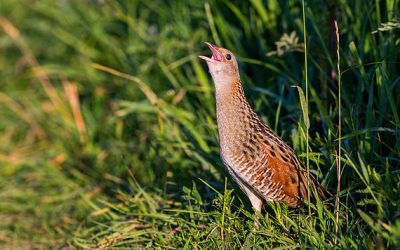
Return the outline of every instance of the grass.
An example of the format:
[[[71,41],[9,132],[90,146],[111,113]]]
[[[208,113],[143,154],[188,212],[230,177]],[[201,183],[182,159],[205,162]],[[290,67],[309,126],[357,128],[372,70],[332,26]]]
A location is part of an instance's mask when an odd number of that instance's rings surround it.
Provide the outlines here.
[[[8,249],[99,248],[183,248],[187,249],[220,248],[312,248],[397,249],[400,244],[400,134],[399,5],[399,0],[373,1],[305,1],[303,21],[301,1],[194,1],[39,1],[5,0],[0,6],[0,118],[0,246]],[[219,158],[213,85],[205,67],[196,56],[208,53],[204,41],[213,41],[233,51],[238,58],[246,95],[258,114],[289,144],[329,190],[338,196],[337,210],[318,205],[294,211],[279,203],[267,206],[266,213],[255,215],[248,201],[227,175]],[[293,85],[300,86],[308,96],[307,115],[303,118],[300,97]],[[335,19],[340,29],[340,45],[336,47]],[[301,49],[306,43],[308,69],[304,68],[304,53]],[[260,228],[254,228],[254,220],[259,220]],[[306,42],[302,38],[306,27]],[[340,74],[337,66],[340,54]],[[340,177],[340,192],[336,192]]]

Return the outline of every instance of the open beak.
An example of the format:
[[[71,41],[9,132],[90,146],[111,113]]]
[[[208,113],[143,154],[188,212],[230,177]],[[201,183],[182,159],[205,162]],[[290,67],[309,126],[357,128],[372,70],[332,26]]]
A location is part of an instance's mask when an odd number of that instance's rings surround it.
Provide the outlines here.
[[[198,57],[206,61],[213,62],[217,61],[220,62],[223,60],[223,57],[219,51],[219,47],[211,43],[207,42],[205,42],[211,50],[212,54],[211,58],[204,56],[200,56]]]

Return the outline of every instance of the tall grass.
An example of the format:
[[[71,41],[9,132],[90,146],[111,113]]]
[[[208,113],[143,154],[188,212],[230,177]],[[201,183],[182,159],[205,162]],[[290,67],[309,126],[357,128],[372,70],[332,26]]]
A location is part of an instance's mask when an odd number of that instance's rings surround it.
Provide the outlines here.
[[[400,179],[399,60],[398,0],[372,1],[301,1],[183,1],[34,1],[12,0],[0,4],[0,76],[0,142],[0,243],[5,248],[184,248],[188,249],[211,248],[388,248],[395,249],[400,245],[399,200]],[[233,51],[238,58],[246,95],[255,110],[296,152],[323,184],[338,197],[337,209],[312,204],[305,211],[288,209],[284,204],[269,204],[265,213],[254,215],[247,200],[227,175],[219,158],[213,85],[204,65],[198,60],[197,55],[210,53],[204,45],[204,41],[213,41]],[[304,109],[297,90],[290,87],[302,82],[306,76]],[[337,20],[340,28],[340,47],[335,48],[336,38],[332,20]],[[340,72],[336,64],[340,51]],[[259,228],[254,228],[254,220],[258,220]],[[308,110],[303,119],[301,110]]]
[[[307,178],[307,183],[308,181],[307,192],[308,200],[310,200],[310,192],[309,187],[310,175],[309,152],[309,132],[310,126],[308,114],[309,110],[308,106],[309,104],[308,94],[309,90],[308,73],[308,69],[307,46],[307,38],[306,19],[305,6],[305,2],[306,1],[302,0],[302,8],[303,26],[303,30],[304,48],[303,53],[304,51],[304,67],[305,89],[305,105],[301,105],[302,107],[303,114],[305,127],[306,131],[306,138],[305,136],[306,144],[306,156]],[[311,215],[311,210],[309,205],[308,207],[309,211],[309,215]]]
[[[340,183],[342,171],[341,162],[342,154],[341,149],[342,145],[341,116],[342,115],[341,108],[341,79],[340,56],[340,50],[339,52],[340,43],[339,28],[336,20],[334,20],[335,31],[336,41],[337,66],[338,91],[338,143],[338,147],[336,159],[336,172],[337,180],[336,197],[335,204],[336,226],[336,233],[338,233],[339,227],[339,219],[340,201],[341,181]],[[337,243],[337,241],[334,242]]]

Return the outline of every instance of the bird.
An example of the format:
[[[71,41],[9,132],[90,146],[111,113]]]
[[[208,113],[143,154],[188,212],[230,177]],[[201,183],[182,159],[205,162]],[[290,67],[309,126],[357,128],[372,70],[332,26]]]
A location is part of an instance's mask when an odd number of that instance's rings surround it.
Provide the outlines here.
[[[291,147],[287,145],[284,141],[271,130],[252,109],[244,94],[237,61],[234,55],[231,51],[208,42],[206,42],[212,53],[212,57],[198,56],[207,63],[215,88],[217,124],[220,152],[220,156],[230,175],[249,199],[255,211],[260,212],[265,204],[272,202],[282,202],[293,208],[298,208],[304,205],[306,200],[315,201],[317,195],[322,201],[332,196],[304,166]]]

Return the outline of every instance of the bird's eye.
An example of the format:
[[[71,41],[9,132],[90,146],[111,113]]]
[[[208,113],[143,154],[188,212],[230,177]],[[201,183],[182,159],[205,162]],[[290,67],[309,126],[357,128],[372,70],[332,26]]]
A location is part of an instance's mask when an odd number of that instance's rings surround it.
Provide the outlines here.
[[[231,60],[232,57],[231,54],[226,54],[225,57],[227,60]]]

